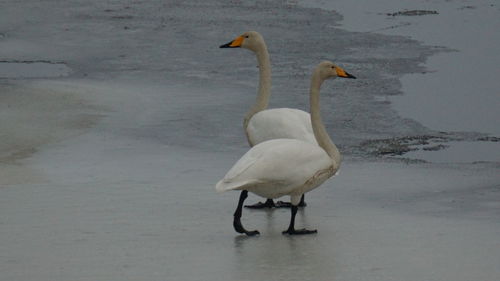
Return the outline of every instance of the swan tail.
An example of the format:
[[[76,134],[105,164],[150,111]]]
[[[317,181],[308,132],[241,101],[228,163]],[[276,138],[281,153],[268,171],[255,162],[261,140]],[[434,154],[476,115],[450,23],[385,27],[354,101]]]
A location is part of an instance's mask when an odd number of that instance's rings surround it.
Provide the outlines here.
[[[219,193],[231,190],[244,190],[254,186],[260,182],[254,180],[239,182],[234,182],[221,180],[216,184],[215,188],[218,193]]]

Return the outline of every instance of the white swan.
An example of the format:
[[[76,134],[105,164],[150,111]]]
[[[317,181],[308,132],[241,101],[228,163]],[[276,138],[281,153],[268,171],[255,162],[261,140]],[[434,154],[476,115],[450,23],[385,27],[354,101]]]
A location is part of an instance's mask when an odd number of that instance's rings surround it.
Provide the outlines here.
[[[257,98],[255,103],[247,113],[244,119],[244,127],[247,137],[248,142],[252,146],[271,139],[288,138],[302,140],[313,143],[317,143],[314,137],[310,121],[310,117],[309,113],[298,109],[284,108],[266,109],[269,101],[271,84],[271,69],[268,51],[263,37],[257,31],[248,31],[227,44],[220,46],[222,48],[236,48],[241,47],[253,51],[257,57],[259,68],[259,84]]]
[[[248,31],[227,44],[220,46],[220,48],[236,48],[241,47],[252,51],[256,54],[259,66],[259,84],[257,98],[255,103],[248,112],[244,119],[244,128],[248,142],[252,146],[268,140],[285,138],[302,140],[310,143],[317,144],[311,125],[309,113],[298,109],[284,108],[266,109],[269,101],[271,82],[271,70],[269,56],[265,42],[262,36],[257,31]],[[281,202],[276,206],[271,198],[264,203],[258,203],[254,205],[245,206],[251,208],[257,208],[285,206],[289,206],[289,204]],[[304,198],[302,196],[300,206],[305,206]]]
[[[319,104],[319,90],[322,83],[325,79],[336,77],[356,78],[331,62],[326,61],[319,64],[315,69],[311,78],[310,97],[311,122],[314,135],[318,145],[306,141],[294,139],[276,139],[263,142],[253,147],[244,155],[240,159],[216,185],[216,190],[220,192],[231,190],[242,190],[240,196],[237,208],[234,214],[233,226],[238,233],[244,233],[250,236],[260,233],[256,231],[247,231],[241,224],[242,205],[249,191],[265,198],[276,198],[286,195],[290,195],[292,204],[290,226],[283,234],[306,234],[315,233],[317,230],[295,230],[294,225],[297,207],[303,194],[315,188],[336,173],[340,166],[341,156],[337,148],[331,140],[321,120]]]

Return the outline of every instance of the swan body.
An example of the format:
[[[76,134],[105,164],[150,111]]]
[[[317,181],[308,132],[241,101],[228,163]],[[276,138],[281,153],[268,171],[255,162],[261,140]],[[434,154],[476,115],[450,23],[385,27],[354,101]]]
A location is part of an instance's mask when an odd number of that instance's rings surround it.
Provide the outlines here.
[[[310,91],[310,121],[317,144],[297,139],[275,139],[262,142],[252,147],[247,153],[243,155],[221,180],[216,185],[216,190],[220,192],[230,190],[242,190],[238,206],[234,215],[233,226],[237,232],[252,235],[258,234],[258,231],[247,231],[241,224],[242,205],[249,191],[265,198],[276,198],[286,195],[290,196],[292,207],[292,215],[289,227],[284,233],[293,234],[306,234],[315,233],[315,230],[295,230],[294,226],[295,216],[300,199],[303,194],[319,186],[338,171],[341,163],[341,154],[330,138],[321,119],[319,104],[319,89],[324,80],[335,77],[356,78],[327,60],[318,65],[312,75]]]
[[[301,110],[289,108],[275,108],[261,111],[253,115],[253,116],[249,121],[246,130],[249,143],[253,146],[272,139],[295,139],[305,141],[317,145],[317,142],[314,136],[310,120],[310,114]]]
[[[231,168],[223,179],[217,183],[216,190],[220,192],[231,190],[240,190],[244,189],[265,198],[277,198],[287,195],[292,195],[292,204],[298,204],[302,194],[309,191],[322,183],[334,174],[333,163],[332,159],[328,156],[322,148],[316,145],[303,141],[291,139],[276,139],[260,143],[255,146],[240,158],[235,165]]]

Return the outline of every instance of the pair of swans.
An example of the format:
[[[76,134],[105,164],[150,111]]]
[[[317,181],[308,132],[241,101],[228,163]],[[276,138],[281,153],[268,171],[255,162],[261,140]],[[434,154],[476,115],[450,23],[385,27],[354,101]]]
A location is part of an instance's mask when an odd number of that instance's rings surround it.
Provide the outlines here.
[[[320,62],[313,72],[310,87],[310,114],[300,110],[284,108],[278,109],[266,109],[269,97],[270,79],[270,69],[267,49],[261,35],[256,32],[247,32],[222,47],[241,47],[249,49],[255,52],[259,61],[260,77],[258,97],[256,103],[247,114],[244,121],[245,129],[249,143],[252,147],[248,152],[244,154],[222,179],[216,185],[216,190],[220,192],[231,190],[241,190],[238,205],[234,215],[233,225],[236,231],[251,236],[259,234],[257,230],[249,231],[244,228],[241,222],[242,208],[249,191],[265,198],[272,199],[286,195],[290,195],[291,207],[291,219],[288,229],[282,233],[291,235],[316,233],[317,230],[295,229],[295,217],[303,194],[317,187],[337,172],[340,166],[341,158],[339,151],[328,135],[320,116],[319,95],[320,86],[326,79],[338,77],[349,78],[356,78],[339,67],[328,61]]]

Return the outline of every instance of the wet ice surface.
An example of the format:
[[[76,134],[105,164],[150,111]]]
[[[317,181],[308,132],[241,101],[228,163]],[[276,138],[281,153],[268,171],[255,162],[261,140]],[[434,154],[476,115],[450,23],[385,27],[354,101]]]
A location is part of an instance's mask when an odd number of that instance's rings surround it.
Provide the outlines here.
[[[500,33],[496,32],[500,27],[500,7],[497,1],[394,1],[390,0],[378,1],[358,1],[356,6],[349,1],[334,1],[308,0],[299,2],[303,5],[334,9],[343,14],[342,28],[356,31],[372,31],[385,34],[407,36],[429,45],[442,46],[455,51],[442,53],[429,58],[426,63],[427,70],[421,73],[407,75],[401,79],[404,95],[391,98],[396,109],[404,116],[414,119],[435,130],[450,131],[476,131],[499,135],[500,129],[497,122],[500,118],[500,107],[498,70],[499,60],[497,47],[500,42]],[[387,15],[414,10],[428,11],[429,14],[419,16]]]
[[[459,142],[454,141],[448,142],[442,148],[438,147],[438,149],[421,149],[405,153],[402,157],[407,158],[424,160],[429,162],[440,163],[446,162],[461,163],[469,163],[483,161],[496,162],[500,162],[500,153],[499,144],[495,142],[488,142],[474,141],[476,142],[462,141]]]
[[[245,210],[243,222],[251,229],[259,229],[263,235],[251,238],[235,235],[230,222],[237,197],[236,193],[215,194],[212,185],[225,171],[236,155],[195,151],[179,147],[169,147],[127,138],[114,139],[109,133],[102,132],[66,142],[32,160],[52,182],[2,188],[1,206],[2,220],[2,268],[4,278],[11,280],[93,280],[97,279],[118,280],[259,280],[271,276],[276,279],[301,280],[440,280],[449,278],[455,280],[489,280],[500,274],[497,264],[500,207],[498,203],[498,176],[492,167],[469,166],[446,167],[376,162],[349,162],[343,166],[339,177],[307,195],[309,206],[298,214],[297,225],[319,229],[318,235],[303,237],[285,237],[280,232],[288,226],[289,214],[286,210],[263,212]],[[78,165],[68,165],[64,158],[78,159]]]
[[[298,2],[303,5],[337,10],[345,16],[341,27],[356,31],[370,31],[385,34],[407,36],[429,45],[448,47],[449,51],[432,56],[426,61],[427,70],[407,75],[401,78],[403,95],[390,97],[382,96],[379,101],[390,101],[402,116],[411,118],[434,130],[443,131],[465,131],[486,133],[496,135],[500,135],[500,127],[497,120],[500,120],[500,81],[497,77],[500,60],[497,54],[497,46],[500,42],[499,32],[494,31],[500,29],[500,8],[495,1],[375,1],[364,1],[358,5],[353,5],[348,1],[338,1],[332,2],[311,0]],[[475,142],[455,145],[450,149],[446,148],[437,153],[419,151],[406,154],[404,157],[436,162],[472,161],[498,161],[498,155],[487,151],[500,151],[500,142],[490,143]],[[405,14],[417,16],[405,16]]]
[[[401,75],[426,70],[424,59],[440,50],[405,38],[368,33],[353,33],[336,28],[341,16],[335,13],[271,3],[220,4],[209,0],[172,4],[156,2],[116,2],[62,1],[50,6],[36,1],[11,2],[2,10],[0,59],[29,60],[35,55],[43,60],[67,62],[74,69],[68,78],[45,80],[0,80],[0,133],[0,271],[3,279],[12,280],[315,280],[496,280],[500,274],[499,259],[500,176],[498,163],[418,163],[386,160],[363,154],[362,141],[435,133],[418,123],[398,117],[386,100],[399,93]],[[308,206],[297,215],[297,225],[318,229],[318,235],[290,238],[281,234],[289,222],[289,210],[244,211],[242,222],[250,229],[260,229],[262,236],[250,238],[236,235],[231,224],[238,193],[216,194],[213,185],[248,148],[241,128],[242,116],[254,99],[257,73],[254,56],[243,50],[221,50],[216,47],[247,29],[258,29],[267,38],[273,64],[273,105],[307,108],[307,88],[310,69],[321,59],[334,59],[360,78],[354,82],[335,81],[325,84],[322,92],[323,114],[328,129],[346,157],[339,176],[307,195]],[[248,203],[260,199],[250,195]],[[454,139],[445,136],[444,144]]]

